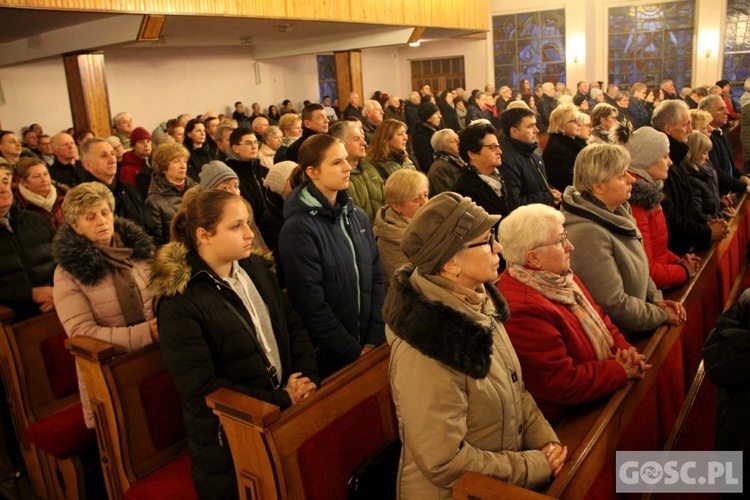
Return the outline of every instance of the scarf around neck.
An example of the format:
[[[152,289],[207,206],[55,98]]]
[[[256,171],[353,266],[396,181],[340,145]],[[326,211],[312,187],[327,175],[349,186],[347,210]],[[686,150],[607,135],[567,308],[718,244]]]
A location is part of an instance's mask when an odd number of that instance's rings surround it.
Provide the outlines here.
[[[125,247],[118,234],[115,232],[109,246],[96,244],[94,245],[102,254],[106,262],[111,268],[116,295],[125,321],[125,325],[129,326],[141,323],[146,320],[141,293],[132,273],[133,265],[131,258],[133,254],[133,249]]]
[[[19,183],[18,188],[20,193],[23,197],[25,199],[34,205],[38,206],[51,213],[54,207],[54,205],[57,199],[57,189],[52,185],[47,196],[42,196],[35,193]]]
[[[509,263],[508,270],[510,276],[527,286],[537,291],[548,300],[566,305],[579,322],[595,352],[597,361],[609,359],[614,343],[611,334],[602,319],[593,307],[573,278],[573,274],[570,270],[562,276],[551,272],[529,269],[516,263]]]

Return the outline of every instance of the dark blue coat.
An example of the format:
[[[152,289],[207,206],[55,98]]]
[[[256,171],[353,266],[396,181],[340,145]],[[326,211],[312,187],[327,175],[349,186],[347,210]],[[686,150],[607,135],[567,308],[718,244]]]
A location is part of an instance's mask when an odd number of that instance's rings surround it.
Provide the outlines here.
[[[370,223],[365,213],[350,201],[347,191],[339,191],[335,209],[311,182],[306,182],[291,193],[284,202],[284,223],[279,240],[279,248],[289,295],[293,305],[302,318],[318,353],[318,362],[321,375],[326,375],[355,361],[365,345],[377,345],[385,342],[384,327],[381,310],[384,298],[384,276]]]
[[[499,169],[505,181],[509,196],[511,210],[523,205],[535,203],[540,203],[552,206],[554,202],[554,197],[550,191],[546,179],[546,169],[541,157],[536,152],[536,144],[530,145],[506,136],[501,139],[502,159],[502,164]]]

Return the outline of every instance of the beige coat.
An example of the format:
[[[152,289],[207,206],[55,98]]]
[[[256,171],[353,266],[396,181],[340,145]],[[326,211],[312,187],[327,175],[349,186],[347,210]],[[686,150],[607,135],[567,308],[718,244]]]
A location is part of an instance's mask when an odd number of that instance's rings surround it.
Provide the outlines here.
[[[412,265],[397,271],[386,301],[384,315],[387,323],[386,334],[391,346],[390,384],[399,422],[399,431],[403,444],[398,481],[398,499],[450,499],[452,487],[465,471],[475,471],[522,487],[535,488],[548,482],[552,471],[540,448],[550,442],[558,442],[556,435],[523,385],[519,362],[500,320],[507,317],[507,305],[493,286],[488,287],[482,311],[467,305],[466,301],[413,271]]]
[[[397,269],[403,265],[408,263],[408,260],[400,248],[400,244],[405,230],[409,224],[409,220],[398,214],[388,205],[384,205],[378,210],[376,215],[373,229],[385,275],[386,289],[390,284],[391,279]]]
[[[53,293],[57,313],[68,337],[88,336],[114,344],[124,352],[130,352],[153,342],[147,321],[153,318],[152,294],[148,286],[149,270],[148,260],[134,260],[132,274],[141,295],[146,322],[126,327],[121,307],[117,298],[112,276],[99,257],[100,252],[84,238],[77,235],[66,225],[59,229],[54,245],[55,258],[60,262],[55,271]],[[79,372],[78,383],[87,427],[94,428],[94,422],[85,385]],[[128,247],[131,240],[123,232],[131,234],[132,227],[128,220],[128,229],[124,230],[119,219],[116,224],[116,229]],[[134,259],[143,254],[137,249]],[[85,254],[89,259],[75,258]],[[145,234],[137,227],[137,232]]]

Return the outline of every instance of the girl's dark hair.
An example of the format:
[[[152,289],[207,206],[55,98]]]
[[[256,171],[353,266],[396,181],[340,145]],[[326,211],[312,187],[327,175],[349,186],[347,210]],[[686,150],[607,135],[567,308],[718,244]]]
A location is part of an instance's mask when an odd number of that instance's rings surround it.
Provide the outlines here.
[[[307,180],[307,167],[319,167],[323,160],[325,153],[330,147],[336,143],[341,143],[341,141],[327,134],[315,134],[306,139],[302,144],[298,152],[298,163]]]
[[[243,198],[225,191],[216,189],[208,189],[200,192],[173,217],[170,228],[171,241],[181,242],[191,250],[197,250],[196,232],[198,228],[202,228],[212,235],[223,216],[224,208],[230,201],[239,201]]]
[[[291,188],[293,189],[302,184],[305,180],[305,176],[302,171],[301,167],[298,164],[292,171],[289,178]]]

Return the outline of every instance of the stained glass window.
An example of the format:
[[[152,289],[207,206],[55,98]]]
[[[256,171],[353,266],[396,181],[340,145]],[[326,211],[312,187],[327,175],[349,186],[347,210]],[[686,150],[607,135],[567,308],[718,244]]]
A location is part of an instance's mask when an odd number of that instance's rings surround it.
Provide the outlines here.
[[[565,9],[493,16],[493,27],[495,82],[496,88],[506,84],[517,90],[522,79],[528,79],[531,86],[549,81],[555,83],[565,80]]]
[[[650,85],[657,85],[664,79],[672,79],[677,89],[691,85],[695,13],[695,0],[682,0],[666,3],[609,8],[608,65],[608,81],[624,88],[637,81]]]
[[[318,55],[317,58],[318,78],[319,86],[319,102],[323,101],[324,96],[330,96],[332,102],[338,98],[337,79],[335,57],[332,55]]]
[[[729,80],[732,86],[733,95],[738,96],[744,94],[743,83],[750,75],[750,0],[728,0],[725,34],[723,78]]]

